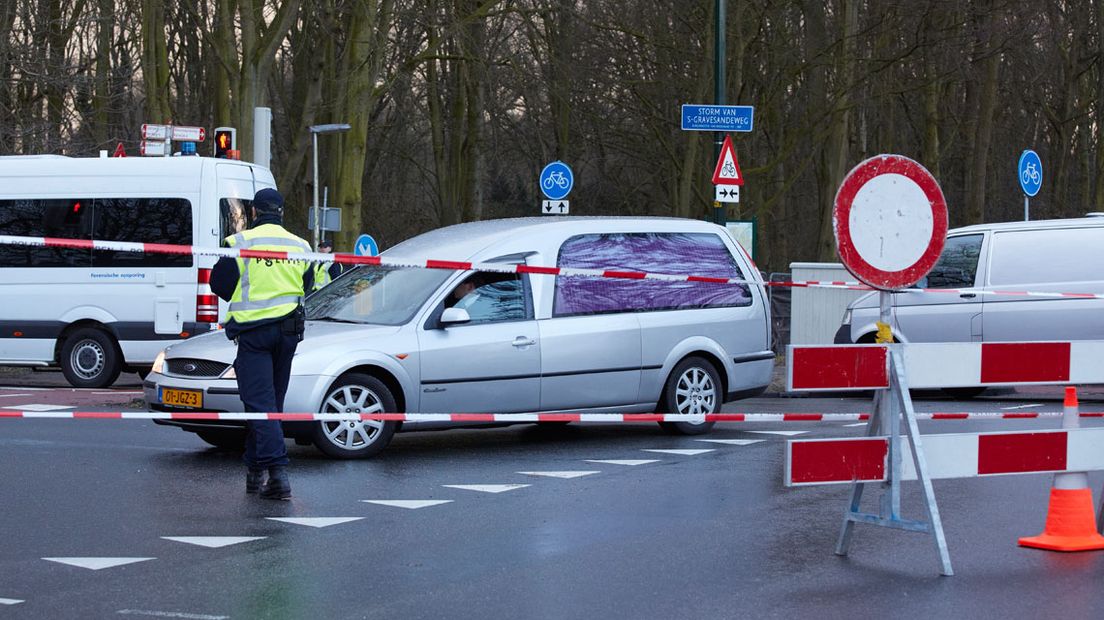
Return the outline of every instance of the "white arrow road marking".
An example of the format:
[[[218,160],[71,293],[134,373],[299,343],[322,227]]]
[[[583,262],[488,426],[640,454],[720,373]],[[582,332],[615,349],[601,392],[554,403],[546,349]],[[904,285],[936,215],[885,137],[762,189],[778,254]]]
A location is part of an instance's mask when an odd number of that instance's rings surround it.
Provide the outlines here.
[[[16,599],[0,598],[0,605],[13,605],[25,602],[24,600]]]
[[[523,472],[516,472],[523,475],[549,477],[565,479],[570,479],[577,478],[600,473],[600,471],[521,471]]]
[[[386,506],[403,508],[408,509],[417,509],[439,505],[453,502],[453,500],[360,500],[361,502]]]
[[[44,557],[43,560],[94,570],[98,570],[157,559],[152,557],[48,557]]]
[[[489,493],[500,493],[527,487],[532,485],[526,484],[488,484],[486,485],[442,485],[443,487],[461,489]]]
[[[135,615],[156,617],[169,618],[177,618],[189,620],[228,620],[231,616],[219,615],[198,614],[192,613],[159,611],[147,610],[140,610],[122,609],[115,613],[122,615]]]
[[[793,436],[807,433],[809,431],[744,431],[746,432],[762,434],[769,434],[787,436]]]
[[[698,439],[699,442],[707,442],[728,445],[732,445],[745,446],[763,442],[764,440],[729,439]]]
[[[5,409],[41,412],[47,412],[64,410],[74,408],[71,406],[67,406],[44,404],[25,404],[27,405],[7,406]]]
[[[363,519],[366,517],[332,517],[310,518],[290,518],[266,517],[266,519],[276,521],[318,528],[321,528]]]
[[[660,460],[642,460],[644,459],[636,460],[632,459],[622,460],[588,460],[585,462],[630,466],[636,466],[653,463],[660,462]]]
[[[642,451],[689,456],[698,455],[714,451],[716,449],[644,449]]]
[[[162,539],[183,543],[196,545],[211,548],[218,548],[246,542],[264,539],[265,537],[246,537],[224,536],[191,537],[185,536],[177,537],[169,536],[161,536]]]

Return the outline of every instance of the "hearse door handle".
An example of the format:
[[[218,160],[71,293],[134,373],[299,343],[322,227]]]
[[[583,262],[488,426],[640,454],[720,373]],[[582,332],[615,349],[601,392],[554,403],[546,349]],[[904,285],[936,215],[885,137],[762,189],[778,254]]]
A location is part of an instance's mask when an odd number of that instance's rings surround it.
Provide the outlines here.
[[[523,336],[519,336],[511,343],[515,347],[523,347],[533,345],[537,342],[532,339]]]

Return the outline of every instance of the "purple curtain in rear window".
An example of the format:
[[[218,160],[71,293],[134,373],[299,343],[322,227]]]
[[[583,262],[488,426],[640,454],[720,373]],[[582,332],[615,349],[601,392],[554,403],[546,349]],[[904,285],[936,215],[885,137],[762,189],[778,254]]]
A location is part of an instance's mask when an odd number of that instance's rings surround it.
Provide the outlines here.
[[[743,279],[743,275],[720,237],[707,233],[634,233],[581,235],[567,240],[560,249],[557,266],[564,268],[607,269],[681,275],[696,275]],[[668,282],[656,280],[628,280],[586,277],[557,276],[553,316],[563,316],[630,311],[666,310],[711,307],[746,306],[752,302],[746,285],[718,284],[690,282]]]

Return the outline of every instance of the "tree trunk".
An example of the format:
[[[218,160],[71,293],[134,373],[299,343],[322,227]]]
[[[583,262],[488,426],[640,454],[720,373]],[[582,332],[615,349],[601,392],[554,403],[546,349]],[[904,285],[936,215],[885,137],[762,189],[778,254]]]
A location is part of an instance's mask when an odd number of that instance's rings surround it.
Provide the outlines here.
[[[837,80],[836,84],[837,100],[834,109],[832,132],[828,144],[827,174],[828,188],[832,190],[827,195],[834,196],[834,189],[839,187],[848,169],[851,108],[850,91],[855,81],[856,49],[854,38],[857,29],[859,0],[842,0],[843,8],[842,35],[836,65]],[[837,260],[832,215],[834,204],[830,198],[821,207],[821,224],[818,248],[818,259],[824,261],[833,261]]]

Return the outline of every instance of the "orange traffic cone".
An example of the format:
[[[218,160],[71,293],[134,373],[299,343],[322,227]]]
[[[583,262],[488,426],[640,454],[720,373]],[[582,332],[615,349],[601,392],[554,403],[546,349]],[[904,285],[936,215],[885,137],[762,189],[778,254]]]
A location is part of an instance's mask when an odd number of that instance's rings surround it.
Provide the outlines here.
[[[1019,545],[1029,547],[1058,551],[1080,551],[1104,549],[1104,537],[1097,533],[1091,489],[1088,488],[1088,480],[1086,472],[1063,472],[1055,475],[1050,495],[1047,518],[1043,533],[1037,536],[1019,538]],[[1067,429],[1079,427],[1079,410],[1075,387],[1066,387],[1062,428]]]

